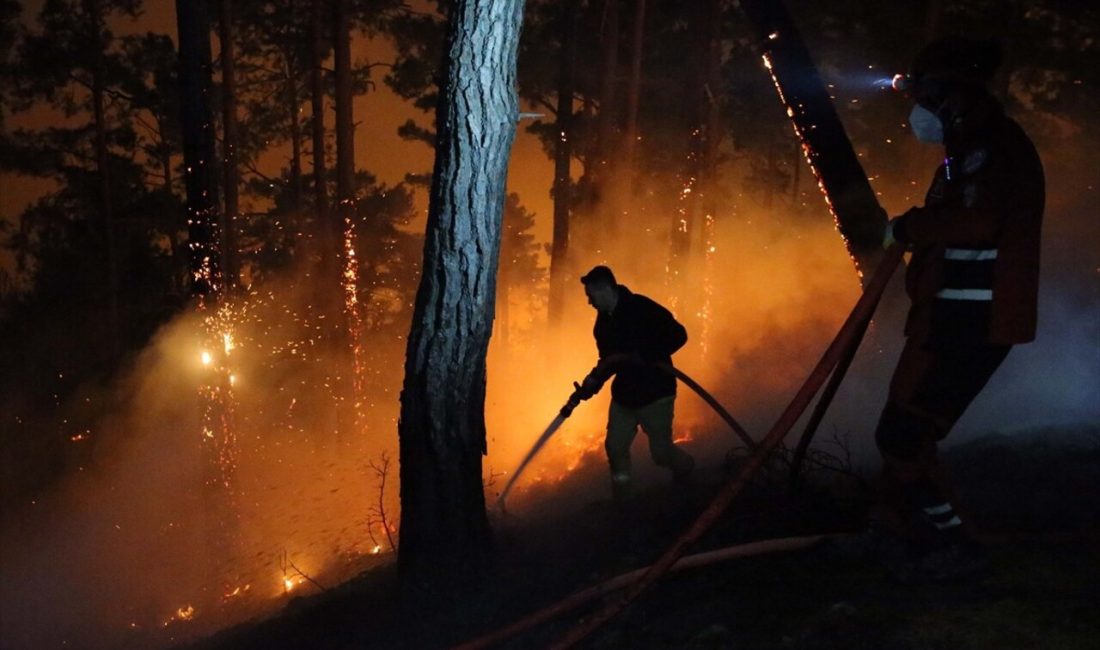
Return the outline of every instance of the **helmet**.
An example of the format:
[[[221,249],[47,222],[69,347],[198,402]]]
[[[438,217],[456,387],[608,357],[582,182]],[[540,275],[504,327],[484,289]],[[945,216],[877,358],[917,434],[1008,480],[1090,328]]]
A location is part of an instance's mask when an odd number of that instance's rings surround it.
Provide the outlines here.
[[[909,93],[917,103],[924,105],[931,110],[936,110],[954,91],[968,87],[982,87],[990,81],[1001,62],[1000,46],[992,41],[953,36],[938,39],[928,44],[916,56],[907,75],[894,76],[893,88]]]

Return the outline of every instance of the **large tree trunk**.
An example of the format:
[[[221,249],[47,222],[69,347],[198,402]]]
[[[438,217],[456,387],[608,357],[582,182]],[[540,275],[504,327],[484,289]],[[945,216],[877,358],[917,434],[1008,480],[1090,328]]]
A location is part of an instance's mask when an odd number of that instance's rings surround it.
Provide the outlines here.
[[[572,197],[571,178],[573,103],[576,51],[577,0],[564,0],[560,9],[561,50],[559,54],[559,69],[556,112],[559,137],[555,146],[555,165],[553,191],[553,227],[549,279],[548,320],[552,326],[560,325],[563,317],[566,285],[569,274],[569,261],[568,256]]]
[[[98,0],[85,0],[83,6],[88,23],[87,27],[93,44],[92,51],[93,60],[91,65],[93,114],[95,137],[96,164],[100,195],[100,215],[106,250],[107,271],[108,325],[109,334],[107,338],[111,353],[116,355],[121,347],[121,321],[119,313],[119,266],[110,175],[105,104],[105,91],[103,54],[107,44],[102,42],[104,15]]]
[[[523,0],[458,0],[452,5],[445,59],[445,73],[436,115],[437,140],[422,271],[408,343],[399,423],[402,519],[399,567],[406,594],[444,595],[469,583],[483,571],[491,543],[482,482],[482,456],[486,450],[485,402],[486,356],[494,314],[495,290],[507,167],[517,121],[516,54],[523,9]]]
[[[218,30],[221,52],[223,144],[222,150],[224,215],[222,221],[224,225],[221,234],[221,261],[228,287],[231,288],[237,284],[235,222],[239,215],[239,173],[237,149],[239,139],[238,130],[235,52],[235,35],[232,0],[221,0]]]

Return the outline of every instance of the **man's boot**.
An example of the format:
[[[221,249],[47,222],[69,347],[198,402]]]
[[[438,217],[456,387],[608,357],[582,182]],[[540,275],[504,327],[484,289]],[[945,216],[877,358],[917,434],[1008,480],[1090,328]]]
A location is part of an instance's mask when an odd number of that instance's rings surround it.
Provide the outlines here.
[[[611,474],[611,484],[613,500],[617,503],[624,503],[633,497],[634,493],[631,474],[623,472],[616,472]]]

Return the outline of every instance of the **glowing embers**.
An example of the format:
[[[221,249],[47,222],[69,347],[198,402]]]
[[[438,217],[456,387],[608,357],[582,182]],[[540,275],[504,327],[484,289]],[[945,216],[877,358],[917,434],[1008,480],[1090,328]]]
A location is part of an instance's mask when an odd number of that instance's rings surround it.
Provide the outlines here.
[[[203,319],[204,339],[205,344],[199,355],[201,364],[205,372],[199,390],[203,404],[202,439],[209,455],[217,465],[216,470],[208,475],[207,485],[218,484],[230,492],[236,467],[238,452],[234,422],[235,398],[233,392],[236,376],[230,365],[231,355],[236,348],[234,333],[245,312],[244,308],[236,308],[226,301]]]
[[[190,603],[184,607],[178,609],[162,623],[162,627],[169,627],[172,623],[193,621],[196,611],[195,609]]]
[[[252,585],[248,584],[234,586],[229,585],[224,589],[221,598],[222,603],[225,604],[241,598],[250,593]]]
[[[801,106],[797,110],[786,98],[768,52],[761,56],[764,64],[772,80],[781,101],[791,119],[793,129],[801,144],[801,148],[806,161],[812,172],[834,222],[834,226],[843,239],[851,257],[851,246],[840,227],[840,221],[821,174],[815,163],[818,154],[813,150],[805,134],[799,118],[805,116]],[[856,263],[857,273],[861,279],[864,273],[860,266]],[[817,125],[809,124],[807,130],[813,130]]]
[[[352,349],[353,369],[353,379],[352,383],[353,401],[357,427],[363,422],[362,408],[363,397],[366,386],[365,376],[366,372],[364,354],[361,340],[364,324],[358,298],[359,263],[355,246],[356,234],[352,217],[355,213],[354,201],[349,200],[341,201],[341,211],[344,216],[344,265],[342,276],[344,299],[344,310],[347,321],[347,334]]]
[[[703,298],[698,314],[701,325],[700,340],[700,351],[704,359],[709,355],[712,335],[711,321],[713,316],[714,302],[714,283],[713,278],[715,257],[717,248],[714,240],[715,230],[715,218],[712,210],[706,210],[703,217],[703,265],[702,284]]]

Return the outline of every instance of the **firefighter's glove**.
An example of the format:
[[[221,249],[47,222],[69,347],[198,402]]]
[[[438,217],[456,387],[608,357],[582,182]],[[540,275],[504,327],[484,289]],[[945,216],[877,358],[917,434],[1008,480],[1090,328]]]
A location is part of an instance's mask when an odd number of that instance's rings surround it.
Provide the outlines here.
[[[580,384],[574,384],[576,388],[575,393],[581,400],[587,400],[597,394],[602,387],[607,377],[601,370],[598,365],[586,376]]]
[[[918,208],[911,208],[907,212],[890,220],[887,224],[883,242],[883,249],[887,248],[896,243],[900,243],[903,248],[907,249],[911,248],[911,243],[906,235],[905,228],[905,222],[911,215],[919,210]]]
[[[582,400],[587,398],[582,398],[581,393],[581,385],[573,381],[574,391],[570,396],[565,404],[560,411],[560,415],[565,418],[570,417],[572,413]]]

